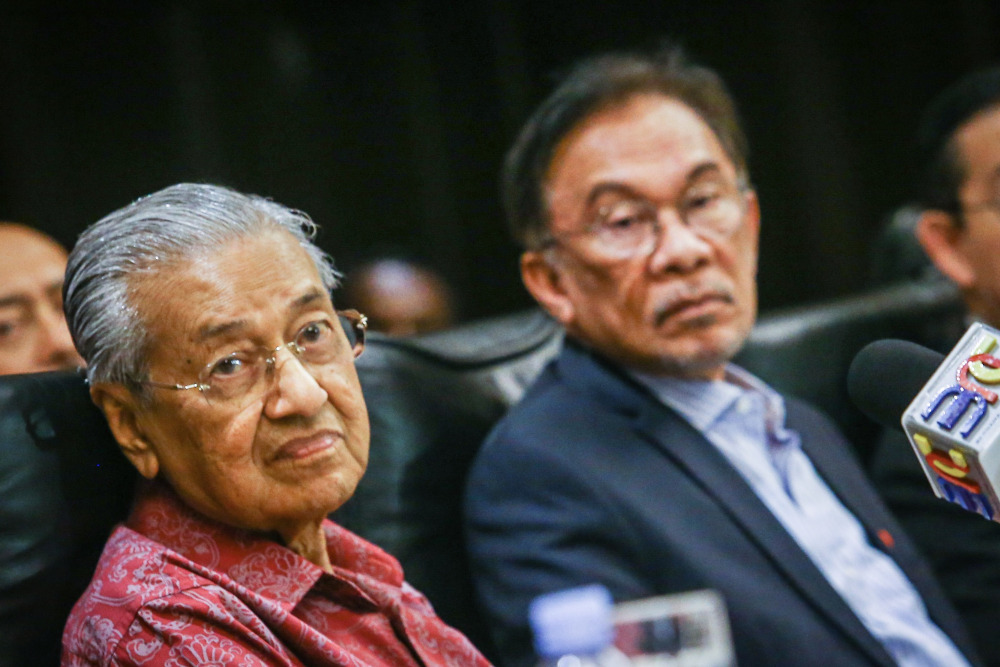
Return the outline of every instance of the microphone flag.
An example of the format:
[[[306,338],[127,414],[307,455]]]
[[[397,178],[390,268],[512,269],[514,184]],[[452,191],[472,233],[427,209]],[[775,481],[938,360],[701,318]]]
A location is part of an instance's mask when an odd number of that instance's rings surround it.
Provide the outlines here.
[[[968,330],[902,414],[902,426],[936,495],[991,520],[1000,521],[1000,403],[997,392],[1000,388],[1000,331],[976,322]]]

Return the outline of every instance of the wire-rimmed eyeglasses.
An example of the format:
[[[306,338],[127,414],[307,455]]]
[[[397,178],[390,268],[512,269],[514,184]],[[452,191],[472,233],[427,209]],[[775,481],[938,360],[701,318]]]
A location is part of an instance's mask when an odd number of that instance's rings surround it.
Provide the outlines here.
[[[343,349],[345,337],[355,359],[364,351],[367,318],[355,309],[336,311],[338,324],[326,319],[312,320],[300,328],[292,340],[272,349],[261,347],[246,351],[234,352],[206,365],[199,374],[197,383],[181,384],[146,381],[141,384],[164,389],[181,390],[197,389],[211,402],[220,402],[264,395],[271,386],[275,373],[276,356],[283,349],[287,349],[307,371],[314,375],[323,367],[334,362]]]
[[[651,253],[663,235],[667,233],[658,208],[652,201],[638,197],[624,197],[599,208],[595,216],[582,229],[566,232],[553,232],[542,244],[542,248],[556,244],[569,238],[588,236],[593,240],[593,251],[610,259],[618,260]],[[745,194],[749,187],[713,180],[706,183],[699,183],[690,188],[673,207],[681,223],[700,237],[726,238],[741,226],[746,208]]]

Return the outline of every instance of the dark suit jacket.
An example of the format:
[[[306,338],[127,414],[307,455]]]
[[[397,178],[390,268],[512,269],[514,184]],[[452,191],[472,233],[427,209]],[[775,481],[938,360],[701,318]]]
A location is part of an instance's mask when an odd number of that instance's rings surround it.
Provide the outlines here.
[[[594,582],[604,583],[617,601],[706,588],[722,592],[727,606],[739,665],[890,665],[894,663],[740,475],[702,435],[635,382],[571,342],[520,402],[496,427],[473,465],[466,496],[467,537],[480,599],[492,623],[501,653],[512,664],[532,664],[526,607],[539,594]],[[804,448],[827,483],[864,526],[872,540],[898,562],[922,595],[934,619],[967,655],[972,653],[959,621],[905,535],[889,515],[852,456],[850,448],[829,420],[800,402],[787,399],[787,425],[801,434]],[[888,547],[875,536],[888,530]]]

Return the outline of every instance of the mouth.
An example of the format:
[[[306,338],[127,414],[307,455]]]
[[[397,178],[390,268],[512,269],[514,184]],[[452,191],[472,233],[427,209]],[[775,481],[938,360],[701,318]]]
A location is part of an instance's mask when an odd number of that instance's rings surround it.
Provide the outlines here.
[[[708,289],[678,294],[668,299],[657,308],[654,317],[656,326],[660,326],[671,320],[696,325],[702,322],[706,324],[711,323],[714,319],[720,306],[726,306],[733,305],[735,301],[732,295],[728,290],[718,289]]]
[[[301,462],[331,454],[337,444],[343,440],[343,434],[335,430],[323,430],[306,436],[294,438],[285,442],[277,451],[272,458],[272,462],[288,461]]]

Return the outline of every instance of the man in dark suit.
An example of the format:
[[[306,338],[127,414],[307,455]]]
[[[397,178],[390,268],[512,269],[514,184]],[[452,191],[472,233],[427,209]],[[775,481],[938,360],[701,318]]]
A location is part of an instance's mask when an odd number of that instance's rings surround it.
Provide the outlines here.
[[[971,654],[958,620],[905,535],[888,514],[852,457],[850,447],[827,419],[800,402],[782,396],[730,362],[755,322],[759,207],[747,173],[745,141],[726,90],[715,72],[687,63],[678,50],[648,56],[618,54],[581,63],[531,117],[508,156],[504,176],[505,198],[513,233],[526,249],[521,260],[522,279],[533,296],[567,331],[567,345],[523,399],[496,427],[473,465],[466,496],[467,533],[478,591],[507,664],[532,664],[527,605],[539,594],[595,582],[607,585],[616,601],[705,588],[718,590],[726,600],[739,665],[965,665]]]
[[[1000,66],[968,75],[940,93],[923,114],[919,134],[924,176],[918,193],[920,211],[914,227],[916,238],[936,269],[960,289],[970,322],[976,319],[1000,328]],[[934,494],[905,436],[900,431],[885,431],[871,460],[871,475],[886,502],[927,557],[945,591],[964,620],[987,664],[1000,666],[1000,637],[995,628],[1000,614],[1000,526],[938,498]],[[918,340],[923,344],[945,353],[958,341],[958,335],[944,340]]]

